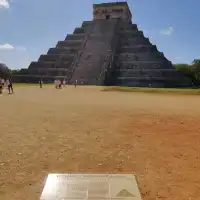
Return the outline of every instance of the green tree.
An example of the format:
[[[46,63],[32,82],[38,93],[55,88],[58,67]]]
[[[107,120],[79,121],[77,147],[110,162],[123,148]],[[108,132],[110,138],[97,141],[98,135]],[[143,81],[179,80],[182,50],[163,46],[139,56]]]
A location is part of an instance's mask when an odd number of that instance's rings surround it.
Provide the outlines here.
[[[185,63],[180,64],[176,64],[174,65],[177,70],[178,70],[186,76],[190,78],[192,81],[194,83],[199,85],[200,83],[200,59],[196,59],[191,63],[193,64],[183,64]]]
[[[194,59],[192,63],[193,65],[197,65],[200,66],[200,59]]]
[[[200,59],[194,59],[194,61],[192,62],[192,66],[191,69],[192,67],[192,72],[195,79],[199,84],[200,82]]]
[[[193,78],[193,74],[192,70],[191,65],[182,63],[180,64],[176,64],[174,65],[177,70],[178,70],[186,76],[191,77],[189,78]]]
[[[11,70],[12,75],[17,74],[18,74],[20,70],[16,69],[12,69],[14,70]]]

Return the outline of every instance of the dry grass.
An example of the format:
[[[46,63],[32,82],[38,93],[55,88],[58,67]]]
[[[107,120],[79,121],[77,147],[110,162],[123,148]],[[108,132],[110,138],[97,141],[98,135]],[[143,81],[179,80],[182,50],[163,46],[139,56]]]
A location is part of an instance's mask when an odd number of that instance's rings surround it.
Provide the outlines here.
[[[110,87],[105,87],[104,86],[103,91],[109,91],[128,92],[137,92],[150,93],[154,93],[171,94],[176,94],[181,95],[179,94],[188,95],[200,95],[200,89],[198,88],[194,89],[190,88],[162,88],[144,87],[132,87],[114,86],[108,86]]]
[[[134,172],[138,178],[140,190],[144,200],[166,199],[171,200],[195,200],[200,198],[200,176],[199,172],[200,166],[200,96],[195,96],[171,95],[136,93],[101,92],[99,87],[79,87],[75,89],[70,87],[61,90],[57,90],[50,86],[42,89],[38,87],[17,87],[14,95],[3,94],[0,99],[0,200],[32,200],[39,199],[47,173],[77,172],[81,171],[88,172],[112,172],[123,173]]]

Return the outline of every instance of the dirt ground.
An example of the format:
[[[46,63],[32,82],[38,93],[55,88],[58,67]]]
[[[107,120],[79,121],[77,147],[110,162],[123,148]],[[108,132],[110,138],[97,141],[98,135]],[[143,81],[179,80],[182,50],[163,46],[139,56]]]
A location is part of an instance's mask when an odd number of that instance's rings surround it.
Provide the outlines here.
[[[77,172],[135,173],[137,177],[141,194],[144,200],[156,200],[160,199],[175,200],[196,200],[200,198],[200,104],[200,96],[156,94],[113,92],[102,92],[100,87],[80,87],[76,88],[70,87],[61,90],[57,90],[50,86],[42,89],[34,86],[30,87],[19,87],[15,89],[15,95],[4,94],[0,96],[0,200],[35,200],[40,198],[46,176],[50,173]]]

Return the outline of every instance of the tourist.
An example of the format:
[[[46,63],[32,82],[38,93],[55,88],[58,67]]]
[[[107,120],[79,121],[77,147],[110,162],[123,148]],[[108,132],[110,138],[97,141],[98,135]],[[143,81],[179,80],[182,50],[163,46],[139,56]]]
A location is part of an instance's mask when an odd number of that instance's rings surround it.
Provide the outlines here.
[[[12,91],[13,94],[13,88],[11,79],[7,79],[6,83],[8,88],[9,93],[10,95]]]
[[[0,96],[2,94],[3,88],[1,80],[1,77],[0,79]]]
[[[66,85],[66,80],[64,78],[63,83],[63,87],[67,86]]]
[[[75,80],[74,85],[75,89],[78,81],[76,80]]]
[[[58,86],[60,90],[62,87],[61,88],[62,84],[62,83],[59,79],[58,82]]]
[[[1,79],[2,89],[4,89],[5,81],[3,78]]]
[[[58,86],[57,80],[54,81],[55,87],[57,90],[57,84]]]
[[[43,83],[42,79],[40,79],[39,84],[40,84],[40,88],[42,88]]]

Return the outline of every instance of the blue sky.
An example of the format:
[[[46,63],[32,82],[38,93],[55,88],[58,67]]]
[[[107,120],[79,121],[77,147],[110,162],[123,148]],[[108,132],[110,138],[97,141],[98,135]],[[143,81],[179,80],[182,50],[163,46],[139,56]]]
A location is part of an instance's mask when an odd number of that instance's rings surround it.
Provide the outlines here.
[[[92,3],[112,2],[113,1],[93,0],[72,0],[74,1],[65,0],[0,0],[0,62],[3,62],[11,68],[27,68],[31,61],[35,61],[39,58],[40,54],[45,54],[49,48],[54,47],[59,40],[64,40],[68,32],[72,33],[75,27],[81,26],[83,20],[92,20]],[[168,59],[175,63],[190,63],[195,58],[200,58],[200,0],[129,0],[128,2],[133,15],[132,22],[138,24],[140,30],[144,31],[145,36],[149,37],[151,42],[157,45],[159,51],[163,52]]]

